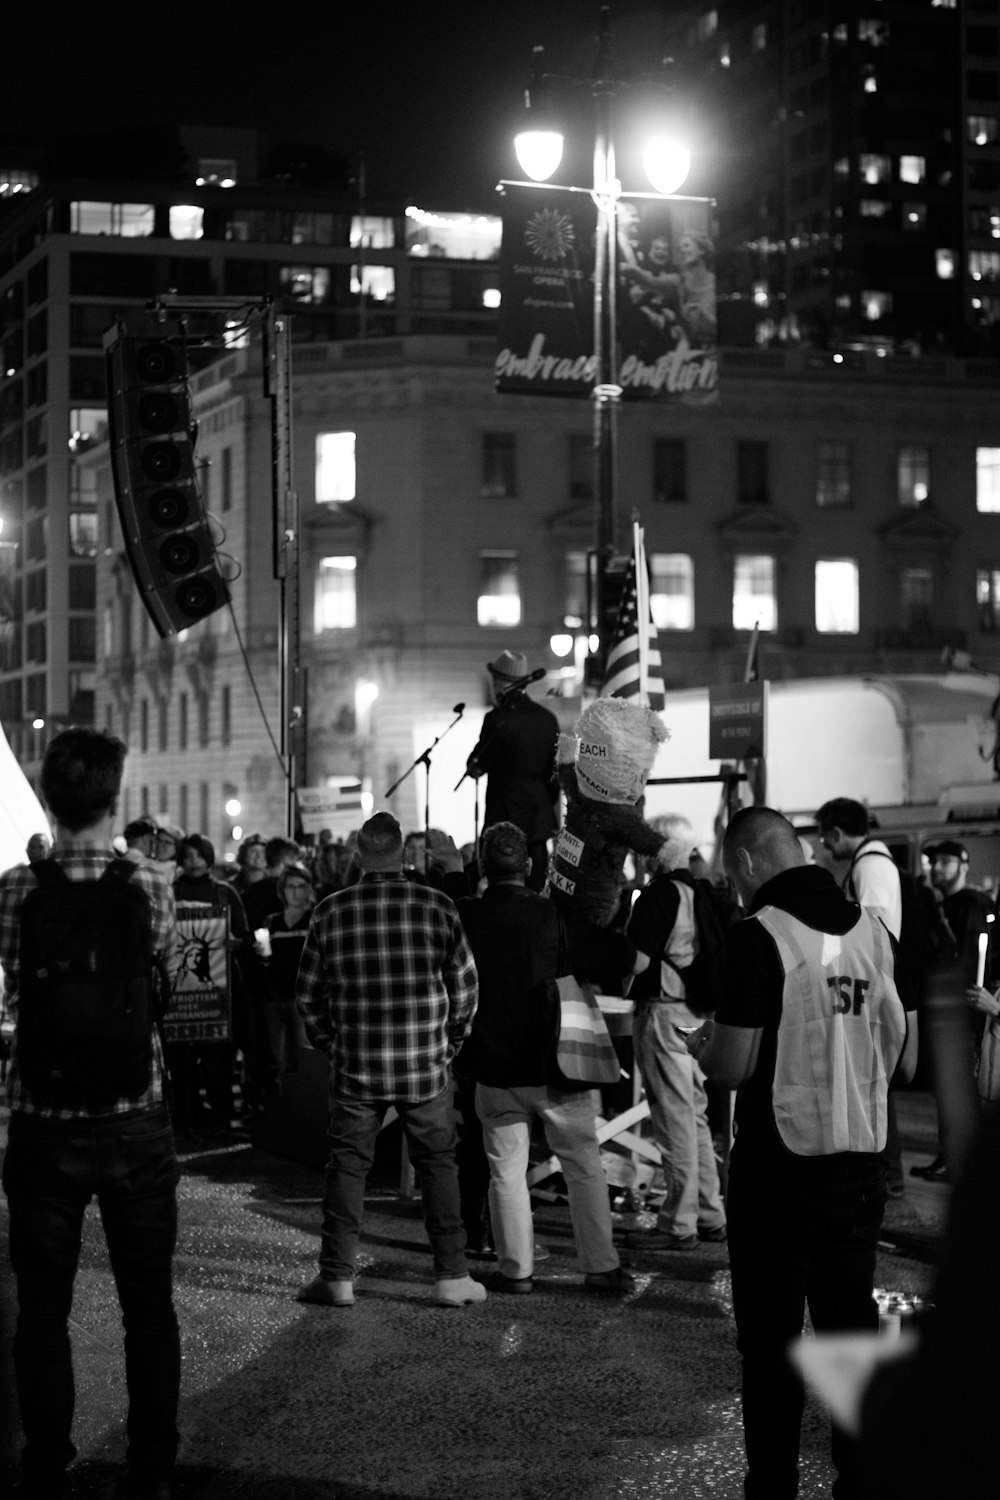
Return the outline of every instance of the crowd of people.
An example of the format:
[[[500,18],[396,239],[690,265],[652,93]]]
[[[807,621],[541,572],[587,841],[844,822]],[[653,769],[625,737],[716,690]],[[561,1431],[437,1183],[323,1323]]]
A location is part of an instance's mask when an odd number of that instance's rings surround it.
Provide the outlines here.
[[[378,1131],[390,1107],[397,1111],[421,1194],[437,1306],[459,1308],[536,1289],[537,1246],[526,1175],[536,1126],[561,1165],[584,1293],[629,1299],[636,1287],[619,1250],[653,1259],[728,1243],[743,1386],[747,1500],[795,1496],[804,1388],[787,1355],[809,1312],[816,1332],[876,1331],[875,1255],[887,1193],[903,1192],[893,1092],[915,1073],[921,1032],[940,1117],[940,1153],[922,1174],[932,1182],[960,1177],[976,1130],[966,1101],[952,1099],[933,1049],[949,1046],[935,1007],[942,973],[982,1031],[1000,1007],[978,960],[987,906],[967,884],[968,850],[949,839],[928,850],[926,885],[952,944],[926,975],[915,972],[906,915],[913,893],[859,802],[838,797],[818,809],[816,851],[777,810],[749,807],[728,821],[713,881],[682,814],[649,823],[650,857],[637,859],[610,922],[550,898],[545,876],[556,817],[554,716],[526,697],[527,660],[508,651],[488,665],[495,697],[468,772],[490,778],[480,841],[461,847],[437,828],[404,832],[390,811],[377,811],[346,839],[248,836],[227,868],[206,836],[145,816],[114,832],[126,746],[105,733],[73,728],[53,737],[43,762],[42,791],[56,835],[32,838],[26,862],[0,876],[0,960],[17,1037],[7,1076],[11,1123],[4,1173],[20,1309],[13,1351],[24,1433],[24,1495],[58,1497],[72,1456],[72,1365],[68,1329],[80,1219],[92,1195],[98,1198],[125,1324],[129,1444],[120,1500],[166,1500],[172,1493],[180,1367],[169,1271],[176,1230],[177,1136],[230,1133],[239,1107],[253,1113],[295,1083],[306,1046],[329,1056],[328,1141],[317,1274],[296,1293],[306,1304],[347,1309],[356,1302],[356,1258]],[[662,1165],[654,1226],[617,1233],[597,1130],[601,1095],[560,1063],[558,980],[569,973],[590,992],[631,996],[633,1048]],[[177,915],[207,907],[225,914],[231,1024],[227,1038],[179,1040],[162,1031],[181,967]],[[98,1028],[112,1068],[103,1093],[74,1075],[50,1038],[88,1025]],[[838,1500],[870,1494],[864,1442],[834,1423],[832,1445]],[[99,885],[85,923],[73,911]],[[731,1094],[736,1093],[736,1138],[729,1152]],[[963,1039],[970,1077],[977,1029]]]

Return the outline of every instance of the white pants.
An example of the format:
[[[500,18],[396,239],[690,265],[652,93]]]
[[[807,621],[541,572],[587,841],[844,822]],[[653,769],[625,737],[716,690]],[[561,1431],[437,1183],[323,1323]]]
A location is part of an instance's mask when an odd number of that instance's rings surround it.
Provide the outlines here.
[[[570,1214],[579,1265],[586,1274],[614,1270],[620,1262],[613,1244],[609,1196],[596,1133],[597,1092],[593,1091],[566,1092],[544,1086],[504,1089],[478,1084],[476,1092],[476,1109],[483,1126],[484,1145],[490,1168],[489,1200],[500,1274],[519,1280],[532,1275],[534,1234],[527,1175],[532,1121],[535,1114],[542,1120],[546,1141],[559,1160],[567,1188]]]

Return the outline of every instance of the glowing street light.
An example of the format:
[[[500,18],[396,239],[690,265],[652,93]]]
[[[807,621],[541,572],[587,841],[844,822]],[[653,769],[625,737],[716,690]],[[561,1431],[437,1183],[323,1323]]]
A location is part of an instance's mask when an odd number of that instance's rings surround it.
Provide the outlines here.
[[[621,397],[617,351],[617,269],[621,183],[617,178],[614,136],[614,100],[630,83],[618,74],[613,55],[609,5],[601,6],[597,53],[592,78],[583,80],[545,72],[543,47],[534,47],[530,83],[525,95],[527,121],[514,142],[518,163],[533,183],[547,182],[562,161],[563,135],[553,126],[548,95],[549,80],[590,85],[595,105],[595,136],[591,193],[597,210],[593,291],[593,344],[596,375],[593,390],[593,445],[595,469],[596,529],[595,610],[598,634],[595,655],[605,651],[606,570],[613,554],[616,513],[617,412]],[[687,178],[691,163],[690,149],[660,133],[648,145],[642,159],[650,182],[657,193],[668,196],[677,192]]]

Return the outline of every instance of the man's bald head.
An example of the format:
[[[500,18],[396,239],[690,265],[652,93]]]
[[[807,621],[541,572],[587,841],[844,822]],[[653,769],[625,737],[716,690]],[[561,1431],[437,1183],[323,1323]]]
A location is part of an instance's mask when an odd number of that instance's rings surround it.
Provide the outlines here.
[[[782,871],[803,866],[806,862],[796,829],[783,815],[768,807],[744,808],[734,816],[726,830],[723,842],[723,868],[732,880],[747,908],[760,886]]]

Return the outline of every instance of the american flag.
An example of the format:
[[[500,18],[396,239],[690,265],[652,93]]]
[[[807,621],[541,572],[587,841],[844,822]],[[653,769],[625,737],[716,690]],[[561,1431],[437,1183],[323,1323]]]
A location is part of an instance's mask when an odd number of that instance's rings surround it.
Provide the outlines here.
[[[602,696],[636,698],[655,711],[665,707],[665,692],[657,633],[651,614],[642,529],[636,526],[634,530],[634,546],[626,574],[615,628],[609,648]]]

